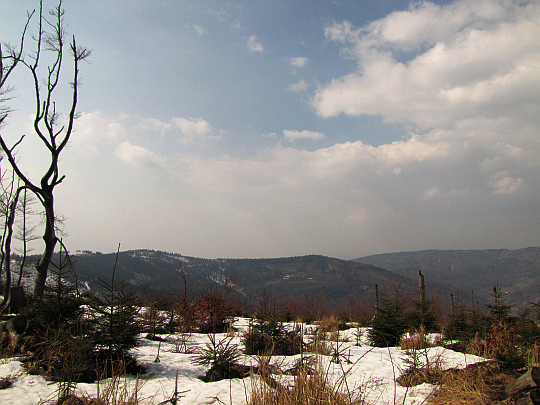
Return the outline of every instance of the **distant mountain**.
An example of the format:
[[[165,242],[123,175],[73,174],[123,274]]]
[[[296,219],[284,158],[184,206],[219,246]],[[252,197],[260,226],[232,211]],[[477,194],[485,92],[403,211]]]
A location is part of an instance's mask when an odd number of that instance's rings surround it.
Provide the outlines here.
[[[400,286],[405,294],[415,298],[418,285],[418,270],[422,271],[425,278],[428,297],[442,298],[444,304],[449,307],[450,293],[468,304],[471,300],[471,290],[482,305],[491,302],[492,287],[498,283],[500,288],[506,292],[505,298],[508,303],[514,305],[540,300],[540,247],[519,250],[431,250],[373,255],[350,261],[316,255],[270,259],[205,259],[152,250],[132,250],[119,253],[116,268],[116,277],[124,281],[130,289],[152,288],[177,293],[183,289],[180,265],[186,274],[192,295],[221,288],[227,283],[233,283],[237,288],[239,298],[249,305],[255,305],[259,296],[269,293],[278,298],[293,298],[301,302],[323,298],[329,309],[345,308],[350,298],[360,303],[374,304],[374,288],[377,283],[382,293]],[[78,251],[73,256],[78,280],[94,291],[98,285],[98,280],[110,281],[116,258],[114,253],[105,254],[87,251]],[[29,274],[28,289],[33,278]],[[48,282],[54,282],[52,275]]]
[[[410,279],[371,265],[315,255],[272,259],[204,259],[151,250],[133,250],[119,253],[116,269],[116,276],[135,289],[145,285],[174,292],[181,291],[183,285],[180,270],[180,263],[187,276],[191,291],[195,292],[218,288],[228,280],[236,285],[241,296],[246,300],[256,300],[258,296],[266,291],[276,297],[302,300],[306,297],[324,297],[327,307],[334,308],[345,306],[348,299],[353,297],[358,302],[374,303],[374,287],[377,283],[381,288],[401,285],[405,291],[412,291],[418,287],[417,277]],[[82,251],[74,255],[77,278],[92,288],[96,288],[97,280],[110,281],[115,261],[115,254],[105,254]]]
[[[355,259],[356,262],[377,266],[402,275],[406,277],[415,277],[420,269],[425,277],[427,286],[441,284],[450,285],[455,295],[460,292],[465,303],[470,303],[473,290],[475,296],[484,301],[489,300],[493,286],[498,285],[505,293],[505,300],[510,304],[517,306],[523,303],[540,302],[540,247],[530,247],[517,250],[500,249],[480,250],[428,250],[397,253],[379,254]]]

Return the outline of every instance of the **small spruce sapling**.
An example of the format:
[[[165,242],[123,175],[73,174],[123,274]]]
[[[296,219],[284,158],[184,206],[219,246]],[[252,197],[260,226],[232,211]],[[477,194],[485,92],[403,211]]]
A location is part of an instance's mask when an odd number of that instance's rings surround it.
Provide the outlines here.
[[[121,356],[128,350],[137,345],[137,336],[140,332],[141,328],[136,320],[136,316],[138,312],[137,305],[138,304],[136,295],[132,292],[125,292],[123,281],[118,281],[115,275],[120,246],[119,244],[114,265],[110,284],[99,279],[99,282],[102,292],[101,296],[93,296],[92,308],[95,314],[94,341],[98,348],[106,350],[110,355],[115,354]]]
[[[397,346],[406,330],[406,325],[403,308],[400,298],[400,290],[398,287],[394,292],[392,297],[388,291],[382,299],[380,304],[377,305],[371,328],[368,333],[368,338],[372,346],[380,347]]]
[[[217,381],[228,378],[234,378],[239,377],[235,371],[235,363],[238,359],[240,355],[237,345],[232,343],[233,338],[228,338],[218,341],[217,340],[216,334],[208,334],[210,342],[206,344],[206,347],[200,349],[198,354],[192,357],[192,361],[194,364],[207,366],[210,365],[211,367],[207,372],[204,380],[207,382]]]

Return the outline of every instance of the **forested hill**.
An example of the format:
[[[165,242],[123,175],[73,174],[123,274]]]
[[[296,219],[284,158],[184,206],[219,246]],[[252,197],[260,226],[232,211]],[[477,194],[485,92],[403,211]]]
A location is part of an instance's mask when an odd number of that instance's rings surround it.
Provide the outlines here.
[[[300,302],[323,299],[329,308],[346,307],[351,299],[357,302],[374,304],[374,288],[377,283],[383,293],[401,286],[403,293],[413,297],[418,287],[418,270],[422,271],[425,278],[428,296],[442,298],[445,306],[449,304],[451,292],[465,304],[470,304],[473,290],[475,300],[479,300],[482,305],[489,303],[492,289],[497,283],[505,293],[506,302],[515,306],[540,300],[540,248],[534,247],[517,250],[431,250],[373,255],[350,261],[316,255],[268,259],[205,259],[152,250],[132,250],[119,253],[116,268],[116,277],[133,290],[150,288],[178,294],[184,287],[180,266],[184,270],[188,288],[193,295],[214,289],[222,289],[228,283],[233,283],[243,300],[255,302],[262,294],[268,293],[279,298],[292,298]],[[96,288],[99,280],[110,282],[116,258],[116,253],[103,254],[98,252],[78,251],[73,255],[74,267],[78,280],[92,289]],[[51,275],[48,282],[54,282]]]
[[[420,269],[428,280],[435,280],[453,286],[455,291],[461,291],[464,300],[469,304],[472,292],[482,300],[489,299],[493,286],[498,285],[505,293],[505,300],[514,306],[540,301],[540,247],[530,247],[516,250],[502,249],[478,250],[429,250],[395,253],[381,254],[363,257],[355,260],[356,262],[374,265],[408,277],[415,277]]]
[[[151,287],[155,289],[167,290],[172,293],[182,291],[183,287],[180,264],[185,273],[189,290],[194,294],[211,289],[222,288],[227,283],[234,283],[242,297],[247,300],[257,300],[257,296],[267,292],[276,297],[285,298],[293,298],[301,302],[323,298],[329,308],[344,307],[351,298],[357,302],[374,303],[374,284],[380,285],[380,289],[401,286],[405,292],[411,293],[418,287],[417,276],[412,280],[371,265],[315,255],[272,259],[208,259],[191,257],[153,250],[133,250],[119,253],[116,269],[116,277],[123,280],[134,289]],[[73,255],[75,263],[74,267],[79,281],[86,283],[91,288],[95,288],[97,280],[110,281],[115,261],[115,254],[105,254],[83,251]]]

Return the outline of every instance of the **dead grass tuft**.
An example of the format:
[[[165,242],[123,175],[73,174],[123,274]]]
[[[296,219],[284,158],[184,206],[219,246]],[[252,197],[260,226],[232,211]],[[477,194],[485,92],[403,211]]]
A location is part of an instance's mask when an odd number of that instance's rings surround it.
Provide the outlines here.
[[[483,364],[470,366],[462,370],[449,370],[443,373],[440,382],[440,388],[430,404],[435,405],[455,405],[459,404],[478,405],[505,405],[514,404],[511,400],[506,398],[505,391],[505,387],[516,379],[515,373],[504,372],[497,366],[492,363],[485,363]]]
[[[13,378],[10,374],[9,376],[0,378],[0,390],[6,389],[11,387],[13,383]]]
[[[403,350],[421,350],[431,346],[428,341],[426,336],[425,329],[422,325],[419,330],[411,336],[403,337],[400,342],[400,348]]]
[[[330,333],[337,332],[339,329],[340,322],[333,314],[332,316],[324,317],[319,321],[317,323],[319,326],[320,331],[324,333]]]
[[[407,387],[411,387],[426,383],[434,385],[439,385],[444,379],[445,375],[444,371],[438,368],[433,368],[431,369],[421,369],[407,373],[399,377],[398,381],[401,386]]]
[[[287,387],[275,378],[269,375],[261,375],[260,379],[254,380],[248,405],[340,405],[363,404],[359,394],[346,394],[339,392],[339,389],[331,384],[320,369],[316,369],[312,375],[306,369],[300,369],[296,375],[293,387]]]
[[[539,366],[540,364],[540,346],[539,342],[535,342],[531,347],[527,349],[525,353],[527,360],[528,365],[532,367],[533,366]]]

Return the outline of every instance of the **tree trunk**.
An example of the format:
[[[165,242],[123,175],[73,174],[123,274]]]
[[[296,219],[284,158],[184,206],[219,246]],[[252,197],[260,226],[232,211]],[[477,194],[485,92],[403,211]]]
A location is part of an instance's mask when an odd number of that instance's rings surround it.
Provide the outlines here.
[[[422,307],[423,308],[424,308],[425,302],[425,284],[424,277],[421,272],[420,270],[419,272],[419,284],[420,296],[420,300]]]
[[[520,393],[521,392],[528,392],[539,389],[540,377],[540,367],[532,367],[524,374],[510,385],[506,387],[506,392],[508,396],[512,396]]]
[[[34,298],[40,299],[43,297],[48,270],[54,251],[57,241],[55,230],[54,201],[51,189],[51,193],[43,197],[43,204],[45,208],[46,217],[45,224],[45,231],[43,237],[45,244],[45,248],[41,257],[36,266],[36,275],[33,292]]]
[[[27,305],[27,301],[26,296],[24,292],[23,286],[16,286],[10,288],[9,295],[9,299],[6,304],[5,311],[9,313],[18,313],[20,309],[25,307]]]
[[[2,304],[2,312],[13,312],[12,304],[11,303],[12,299],[11,276],[11,244],[13,233],[13,227],[15,219],[16,209],[18,198],[18,190],[14,199],[9,206],[8,217],[6,225],[7,229],[7,234],[4,241],[5,252],[4,255],[4,272],[5,276],[4,297]]]

